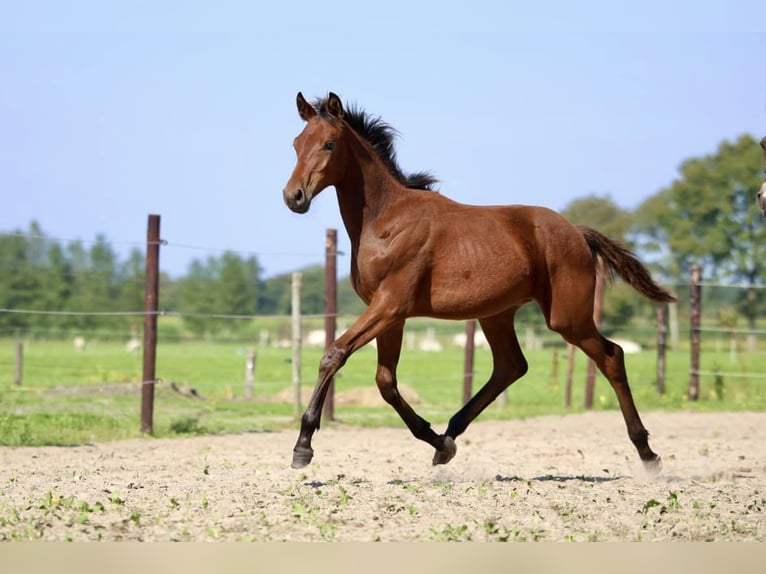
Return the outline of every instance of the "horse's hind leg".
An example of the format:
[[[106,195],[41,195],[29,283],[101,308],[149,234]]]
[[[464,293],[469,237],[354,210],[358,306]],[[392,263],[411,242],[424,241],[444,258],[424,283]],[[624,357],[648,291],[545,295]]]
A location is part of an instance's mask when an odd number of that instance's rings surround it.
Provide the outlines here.
[[[624,355],[621,347],[603,337],[598,331],[593,321],[589,320],[586,327],[575,332],[561,333],[567,341],[579,347],[593,360],[600,370],[609,381],[617,397],[624,418],[626,423],[629,437],[636,448],[647,471],[653,474],[659,473],[661,466],[661,458],[653,452],[648,443],[649,434],[641,420],[634,401],[628,382],[624,361]]]
[[[470,423],[502,392],[527,372],[527,363],[524,357],[514,330],[514,320],[516,309],[512,309],[497,315],[481,319],[480,324],[490,346],[492,350],[493,360],[493,370],[490,379],[450,420],[445,435],[447,441],[451,441],[464,432]],[[433,464],[446,464],[454,455],[447,457],[445,453],[437,451],[434,457]]]
[[[454,457],[454,442],[446,441],[444,436],[437,435],[432,429],[429,422],[418,415],[400,394],[397,387],[396,370],[400,356],[403,334],[404,320],[377,337],[378,365],[375,380],[381,395],[385,401],[395,409],[415,437],[428,443],[440,452],[448,453],[451,449]]]

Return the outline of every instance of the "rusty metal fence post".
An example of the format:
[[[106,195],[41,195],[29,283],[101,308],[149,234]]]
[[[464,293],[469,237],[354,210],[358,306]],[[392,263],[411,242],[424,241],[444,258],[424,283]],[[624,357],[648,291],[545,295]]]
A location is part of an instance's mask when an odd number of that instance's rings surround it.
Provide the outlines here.
[[[146,278],[144,312],[143,361],[143,371],[141,399],[141,432],[151,434],[153,430],[154,399],[156,378],[155,372],[156,362],[157,334],[157,318],[159,295],[159,260],[160,238],[160,215],[149,215],[147,233],[146,270]]]

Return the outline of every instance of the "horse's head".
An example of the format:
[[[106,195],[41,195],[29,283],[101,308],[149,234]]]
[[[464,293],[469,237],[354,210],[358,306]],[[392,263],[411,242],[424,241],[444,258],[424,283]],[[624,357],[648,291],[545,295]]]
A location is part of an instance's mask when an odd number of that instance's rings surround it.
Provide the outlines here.
[[[297,155],[297,161],[294,170],[283,191],[284,201],[291,210],[298,213],[304,213],[309,210],[312,199],[325,188],[336,184],[341,180],[345,172],[347,152],[343,119],[344,112],[340,99],[333,93],[320,105],[319,110],[307,102],[299,91],[297,98],[297,106],[300,117],[307,123],[304,129],[295,139],[293,144]]]

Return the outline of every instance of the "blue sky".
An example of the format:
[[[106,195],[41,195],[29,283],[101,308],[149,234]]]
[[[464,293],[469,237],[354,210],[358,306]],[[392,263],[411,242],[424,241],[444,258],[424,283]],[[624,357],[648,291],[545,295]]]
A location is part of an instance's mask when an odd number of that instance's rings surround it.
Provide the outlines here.
[[[589,194],[608,195],[619,205],[631,209],[672,182],[682,160],[714,152],[720,142],[747,133],[759,138],[766,134],[766,40],[762,2],[559,2],[271,2],[25,2],[0,2],[0,232],[26,228],[34,218],[51,238],[91,240],[103,232],[122,256],[145,239],[147,214],[162,215],[162,270],[183,275],[189,262],[228,249],[257,256],[267,277],[323,260],[325,228],[337,227],[342,251],[348,247],[332,191],[321,195],[306,215],[292,214],[283,204],[281,191],[294,165],[293,139],[303,127],[294,105],[297,91],[312,99],[332,91],[388,122],[401,133],[396,152],[405,171],[431,170],[439,179],[442,194],[473,204],[538,204],[561,210],[572,200]],[[339,261],[340,274],[347,274],[348,258]]]

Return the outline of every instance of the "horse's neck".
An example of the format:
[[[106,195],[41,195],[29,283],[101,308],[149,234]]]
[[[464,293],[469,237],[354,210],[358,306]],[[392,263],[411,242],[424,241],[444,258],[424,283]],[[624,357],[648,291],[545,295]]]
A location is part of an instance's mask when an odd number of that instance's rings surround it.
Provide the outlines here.
[[[401,191],[401,186],[369,148],[359,141],[355,145],[354,161],[350,160],[346,175],[336,186],[339,207],[343,221],[354,249],[358,248],[365,227],[374,224],[375,220],[383,214],[391,203]]]

